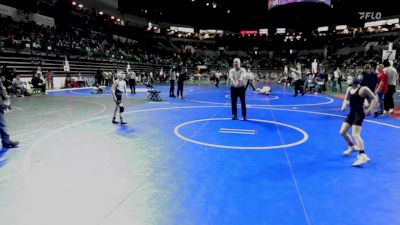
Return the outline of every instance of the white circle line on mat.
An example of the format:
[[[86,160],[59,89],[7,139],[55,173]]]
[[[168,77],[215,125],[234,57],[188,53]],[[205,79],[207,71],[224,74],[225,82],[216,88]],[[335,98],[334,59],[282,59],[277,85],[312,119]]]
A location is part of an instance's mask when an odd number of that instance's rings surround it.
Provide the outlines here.
[[[210,147],[230,149],[249,150],[267,150],[274,149],[287,148],[295,146],[302,144],[307,141],[309,137],[307,133],[303,130],[297,127],[287,124],[281,123],[274,121],[254,119],[249,119],[248,121],[260,122],[273,124],[290,128],[295,130],[299,132],[303,135],[302,139],[296,142],[286,144],[271,146],[234,146],[214,144],[194,140],[186,137],[182,135],[179,131],[179,129],[187,125],[200,122],[206,121],[231,120],[231,118],[209,118],[207,119],[193,120],[177,125],[174,129],[174,134],[178,137],[184,140],[192,143]]]

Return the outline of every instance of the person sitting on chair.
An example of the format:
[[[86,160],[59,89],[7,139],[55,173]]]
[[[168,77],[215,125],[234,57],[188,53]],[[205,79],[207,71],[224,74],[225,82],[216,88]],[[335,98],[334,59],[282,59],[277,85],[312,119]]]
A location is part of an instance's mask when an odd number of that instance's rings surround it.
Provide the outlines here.
[[[42,92],[42,93],[46,93],[46,85],[42,79],[40,79],[40,73],[38,72],[34,74],[31,80],[32,86],[35,88],[40,88]]]
[[[15,78],[13,79],[12,84],[13,93],[15,93],[16,95],[18,88],[21,92],[22,96],[30,96],[30,95],[27,90],[27,86],[25,82],[21,81],[20,77],[21,76],[17,74]]]

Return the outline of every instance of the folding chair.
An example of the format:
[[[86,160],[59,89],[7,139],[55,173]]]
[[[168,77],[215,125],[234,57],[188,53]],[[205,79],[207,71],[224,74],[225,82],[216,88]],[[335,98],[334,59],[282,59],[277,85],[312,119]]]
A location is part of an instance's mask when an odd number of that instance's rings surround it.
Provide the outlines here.
[[[32,94],[41,94],[42,93],[41,88],[37,87],[34,87],[31,82],[28,82],[32,91]]]
[[[150,84],[146,84],[145,86],[147,87],[149,95],[148,94],[147,100],[152,101],[162,101],[162,99],[159,94],[162,92],[157,90]]]

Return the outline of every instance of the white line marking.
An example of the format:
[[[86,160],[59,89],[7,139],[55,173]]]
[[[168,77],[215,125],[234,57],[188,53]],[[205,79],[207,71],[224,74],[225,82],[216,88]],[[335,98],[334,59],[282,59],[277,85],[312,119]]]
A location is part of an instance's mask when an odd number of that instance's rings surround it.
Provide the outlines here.
[[[224,128],[220,128],[220,130],[225,131],[232,131],[247,132],[251,132],[255,133],[257,131],[253,130],[240,129],[236,129]]]
[[[171,102],[163,101],[156,102],[154,101],[150,101],[146,103],[153,104],[171,104]]]
[[[329,99],[328,100],[327,102],[315,103],[296,104],[289,105],[273,104],[266,105],[258,104],[247,104],[248,107],[256,106],[258,107],[262,106],[267,107],[290,107],[299,106],[297,107],[306,106],[317,106],[330,104],[334,102],[334,99],[329,97],[322,96],[306,95],[307,96],[321,98]],[[228,102],[223,103],[221,102],[214,102],[198,100],[186,99],[185,100],[193,102],[209,104],[222,105],[232,105]],[[269,100],[273,100],[271,99],[266,99]],[[248,99],[246,100],[250,100],[252,99]]]
[[[251,135],[255,135],[256,133],[249,132],[245,132],[231,131],[219,131],[219,133],[223,133],[238,134]]]
[[[297,192],[299,197],[299,200],[303,209],[304,214],[308,225],[311,225],[307,210],[306,210],[302,195],[295,175],[294,172],[289,156],[286,147],[284,150],[285,156],[287,160],[291,174]],[[281,141],[281,143],[284,143],[284,140],[282,135],[279,129],[277,129],[277,132]],[[276,119],[274,115],[271,110],[271,115],[274,121]]]
[[[100,111],[88,116],[89,118],[94,117],[98,115],[103,113],[106,109],[106,106],[104,104],[93,102],[86,101],[80,100],[72,100],[70,101],[81,102],[91,104],[93,104],[98,105],[102,107],[102,111],[101,109]]]
[[[73,88],[61,89],[51,90],[47,90],[48,93],[57,92],[69,91],[78,90],[85,90],[92,89],[95,87],[84,87],[80,88]]]
[[[274,96],[268,95],[270,96],[258,94],[254,94],[251,96],[256,96],[265,97],[262,99],[255,99],[250,97],[250,95],[246,95],[246,100],[257,101],[264,101],[275,100],[279,99],[279,96]],[[230,99],[231,99],[231,98],[230,94],[226,95],[225,94],[225,98]]]
[[[112,116],[112,114],[107,114],[109,115],[104,115],[96,117],[89,118],[85,120],[74,122],[71,123],[53,130],[46,134],[42,136],[37,140],[25,151],[26,153],[23,159],[22,171],[21,174],[23,174],[25,179],[28,179],[30,172],[29,168],[31,161],[31,156],[35,150],[41,149],[41,142],[42,142],[49,138],[53,135],[66,129],[85,123],[101,119],[107,118]],[[180,107],[157,108],[129,111],[124,114],[132,114],[136,113],[156,111],[163,110],[190,109],[196,109],[219,108],[230,108],[230,106],[178,106]],[[322,113],[309,111],[296,110],[282,109],[273,108],[253,107],[259,109],[272,110],[285,111],[305,113],[312,114],[324,115],[336,117],[344,118],[345,116],[338,115],[326,113]],[[389,127],[400,129],[400,126],[397,126],[389,124],[383,123],[367,120],[365,121],[382,125]],[[35,177],[29,177],[32,179]]]
[[[252,106],[252,108],[259,109],[275,110],[279,111],[283,111],[296,112],[312,114],[321,115],[331,116],[333,117],[346,118],[347,116],[340,115],[328,113],[316,112],[314,111],[298,110],[285,109],[273,108],[256,106]],[[363,121],[377,124],[394,128],[400,129],[400,126],[398,126],[386,123],[370,120],[367,119]]]
[[[249,119],[249,121],[252,121],[265,123],[269,123],[290,128],[295,130],[299,132],[303,135],[302,139],[296,142],[291,143],[282,145],[268,146],[234,146],[222,145],[206,143],[207,142],[198,141],[188,138],[179,133],[179,129],[187,125],[200,122],[207,121],[216,121],[221,120],[225,121],[227,120],[231,120],[231,118],[210,118],[206,119],[203,119],[190,121],[180,124],[174,128],[174,131],[175,135],[184,140],[195,144],[211,147],[228,149],[245,150],[268,150],[273,149],[286,148],[296,146],[302,144],[307,141],[309,137],[307,133],[303,130],[297,127],[290,125],[274,121],[254,119]]]

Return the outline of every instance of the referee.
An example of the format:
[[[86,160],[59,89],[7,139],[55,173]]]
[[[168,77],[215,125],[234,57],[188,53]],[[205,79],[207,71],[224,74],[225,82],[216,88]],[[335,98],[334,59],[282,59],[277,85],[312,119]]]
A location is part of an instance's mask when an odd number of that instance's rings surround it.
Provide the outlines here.
[[[237,113],[237,98],[239,97],[241,101],[243,120],[247,120],[246,116],[246,112],[245,91],[246,93],[245,86],[246,70],[243,68],[241,68],[241,62],[239,58],[235,58],[233,62],[234,64],[234,68],[232,68],[229,72],[229,77],[231,84],[231,98],[232,116],[232,120],[238,120]]]
[[[295,98],[298,94],[299,91],[303,96],[304,96],[303,83],[301,76],[301,71],[297,71],[297,70],[292,68],[292,75],[294,82],[295,87],[294,91],[295,91],[294,96]]]

